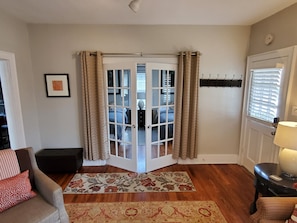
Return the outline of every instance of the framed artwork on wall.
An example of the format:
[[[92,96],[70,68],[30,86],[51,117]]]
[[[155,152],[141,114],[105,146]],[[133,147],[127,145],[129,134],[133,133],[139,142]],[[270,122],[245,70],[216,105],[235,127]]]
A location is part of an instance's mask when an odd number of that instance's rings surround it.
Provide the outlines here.
[[[47,97],[70,97],[69,77],[69,75],[67,74],[45,74],[45,78],[46,92]]]

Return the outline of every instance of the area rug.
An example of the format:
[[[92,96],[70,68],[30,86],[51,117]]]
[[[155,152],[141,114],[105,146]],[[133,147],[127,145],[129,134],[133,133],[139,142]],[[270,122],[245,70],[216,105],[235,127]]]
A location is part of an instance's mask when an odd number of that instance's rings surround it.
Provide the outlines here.
[[[190,178],[186,172],[171,172],[149,173],[140,173],[142,174],[128,172],[128,173],[76,173],[72,179],[64,190],[64,194],[88,194],[111,193],[124,193],[147,192],[188,192],[195,191],[195,188]]]
[[[162,202],[128,202],[106,203],[105,202],[99,203],[78,203],[64,204],[69,215],[71,223],[113,223],[129,223],[127,222],[142,223],[179,223],[183,222],[192,223],[227,223],[215,202],[211,201],[166,201]]]

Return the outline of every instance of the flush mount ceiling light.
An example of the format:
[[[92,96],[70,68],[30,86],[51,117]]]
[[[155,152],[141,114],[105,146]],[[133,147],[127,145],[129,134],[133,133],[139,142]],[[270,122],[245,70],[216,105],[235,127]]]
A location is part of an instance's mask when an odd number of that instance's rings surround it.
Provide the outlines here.
[[[142,1],[143,0],[132,0],[129,5],[130,9],[134,12],[137,13],[140,7],[140,5]]]

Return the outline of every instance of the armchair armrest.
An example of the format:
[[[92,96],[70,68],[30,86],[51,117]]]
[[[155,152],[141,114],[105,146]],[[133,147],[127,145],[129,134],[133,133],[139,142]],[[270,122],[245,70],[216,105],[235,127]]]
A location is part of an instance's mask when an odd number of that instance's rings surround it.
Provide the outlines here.
[[[34,177],[36,189],[45,200],[54,206],[58,209],[61,220],[61,222],[67,222],[69,221],[67,212],[66,211],[64,204],[62,189],[59,185],[37,168],[34,168]]]
[[[284,220],[289,219],[294,209],[295,205],[296,203],[297,205],[297,197],[260,197],[257,202],[257,211],[249,218],[251,218],[251,222],[256,223],[260,222],[261,219],[274,220]]]
[[[25,148],[28,152],[31,161],[31,165],[34,175],[34,183],[37,191],[47,202],[51,204],[58,209],[61,223],[67,223],[69,222],[69,218],[64,205],[64,201],[62,189],[58,184],[49,177],[46,175],[38,168],[33,150],[31,147]]]

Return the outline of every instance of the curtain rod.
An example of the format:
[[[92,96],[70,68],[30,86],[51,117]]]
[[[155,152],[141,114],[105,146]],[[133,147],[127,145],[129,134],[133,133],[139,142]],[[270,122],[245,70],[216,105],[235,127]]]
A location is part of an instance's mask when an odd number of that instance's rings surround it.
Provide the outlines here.
[[[139,52],[137,53],[102,53],[103,56],[111,56],[109,57],[116,56],[138,56],[142,57],[149,56],[178,56],[181,54],[179,53],[145,53]],[[200,57],[201,53],[198,51],[194,52],[193,51],[191,55],[199,55]],[[97,55],[97,52],[91,52],[90,55]],[[80,52],[77,52],[77,55],[80,55],[82,51],[78,51]]]

